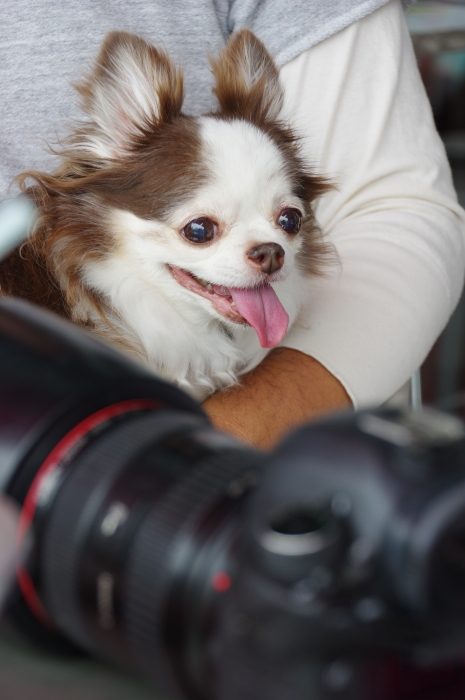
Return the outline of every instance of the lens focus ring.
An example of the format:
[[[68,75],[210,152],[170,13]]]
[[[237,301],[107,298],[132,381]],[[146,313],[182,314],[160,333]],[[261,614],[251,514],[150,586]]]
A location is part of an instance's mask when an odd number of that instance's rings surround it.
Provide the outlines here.
[[[176,691],[166,661],[165,607],[173,589],[173,562],[184,544],[196,544],[188,538],[220,502],[228,501],[226,510],[235,508],[236,499],[225,496],[229,485],[242,475],[261,467],[263,456],[212,430],[203,418],[182,413],[155,412],[130,418],[97,438],[75,460],[73,468],[58,494],[45,529],[43,544],[43,593],[47,610],[62,631],[86,649],[140,668],[163,690]],[[133,490],[132,477],[137,482],[141,465],[148,454],[152,457],[139,488],[144,489],[147,506],[142,515],[133,518],[129,499],[128,514],[124,508],[124,496]],[[206,531],[208,553],[221,551],[223,539],[222,510],[215,522],[215,532]],[[130,536],[119,540],[125,545],[115,546],[115,541],[105,535],[114,531],[117,516],[123,519]],[[158,480],[164,487],[151,489],[150,483]],[[122,494],[116,501],[111,494]]]
[[[205,420],[199,417],[175,412],[151,412],[128,417],[125,423],[116,425],[97,438],[80,454],[75,458],[74,465],[61,489],[58,493],[45,529],[42,545],[43,579],[43,595],[47,610],[58,627],[83,647],[97,652],[102,651],[85,624],[80,602],[79,587],[82,565],[91,536],[94,523],[101,513],[104,500],[117,479],[138,456],[157,442],[160,437],[175,431],[205,426]]]

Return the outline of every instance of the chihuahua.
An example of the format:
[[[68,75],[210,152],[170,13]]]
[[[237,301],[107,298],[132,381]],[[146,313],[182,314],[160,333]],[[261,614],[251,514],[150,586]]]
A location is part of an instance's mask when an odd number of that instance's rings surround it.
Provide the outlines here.
[[[20,175],[20,186],[39,207],[39,217],[29,240],[0,265],[0,293],[27,298],[86,327],[125,352],[148,363],[155,371],[201,400],[218,389],[237,383],[240,375],[256,366],[271,348],[281,343],[305,301],[307,277],[318,273],[328,251],[314,217],[312,203],[330,187],[329,181],[310,172],[299,155],[298,139],[283,118],[283,92],[275,64],[262,43],[247,29],[233,35],[218,59],[211,59],[218,110],[198,117],[183,114],[183,75],[166,54],[133,34],[117,31],[107,35],[92,72],[78,86],[85,118],[70,135],[60,152],[62,163],[53,175],[32,171]]]

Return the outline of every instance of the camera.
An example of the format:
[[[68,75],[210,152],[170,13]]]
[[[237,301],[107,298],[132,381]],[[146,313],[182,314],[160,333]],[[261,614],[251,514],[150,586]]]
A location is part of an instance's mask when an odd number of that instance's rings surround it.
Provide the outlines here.
[[[212,428],[199,406],[188,396],[75,327],[21,300],[2,300],[0,307],[0,489],[21,506],[17,547],[28,546],[6,614],[16,626],[52,648],[62,648],[67,642],[98,656],[139,670],[169,697],[214,700],[288,700],[384,697],[374,681],[383,660],[395,657],[422,668],[460,661],[465,651],[465,428],[460,418],[428,408],[421,412],[380,410],[341,415],[296,430],[271,455],[252,450]]]

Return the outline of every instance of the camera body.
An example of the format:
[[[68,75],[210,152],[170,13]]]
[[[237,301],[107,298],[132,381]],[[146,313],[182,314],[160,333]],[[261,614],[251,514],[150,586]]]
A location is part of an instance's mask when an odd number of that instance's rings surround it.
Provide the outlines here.
[[[385,410],[346,414],[301,429],[285,440],[271,457],[258,488],[250,498],[243,526],[242,548],[236,565],[241,574],[222,613],[224,650],[219,656],[225,666],[222,698],[305,698],[312,687],[311,698],[391,698],[382,688],[383,663],[396,656],[416,668],[432,668],[462,661],[464,648],[464,543],[465,511],[463,475],[464,435],[462,420],[429,408],[421,412]],[[249,668],[249,675],[234,672],[234,668]]]
[[[460,418],[429,409],[421,412],[378,410],[337,416],[294,432],[270,455],[261,454],[212,429],[200,407],[182,392],[68,324],[21,301],[0,302],[0,488],[22,506],[17,546],[28,546],[9,613],[16,624],[43,642],[62,648],[64,637],[87,651],[140,670],[162,690],[175,697],[227,700],[272,700],[383,697],[372,685],[379,661],[396,656],[422,668],[460,661],[465,650],[465,428]]]

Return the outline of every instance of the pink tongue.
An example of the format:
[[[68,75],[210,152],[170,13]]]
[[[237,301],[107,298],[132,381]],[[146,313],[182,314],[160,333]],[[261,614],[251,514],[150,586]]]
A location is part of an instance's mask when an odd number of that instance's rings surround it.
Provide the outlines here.
[[[269,348],[276,346],[282,341],[287,331],[289,320],[288,314],[283,307],[274,291],[270,285],[265,285],[258,288],[230,288],[230,293],[240,314],[247,320],[257,333],[262,347]]]

